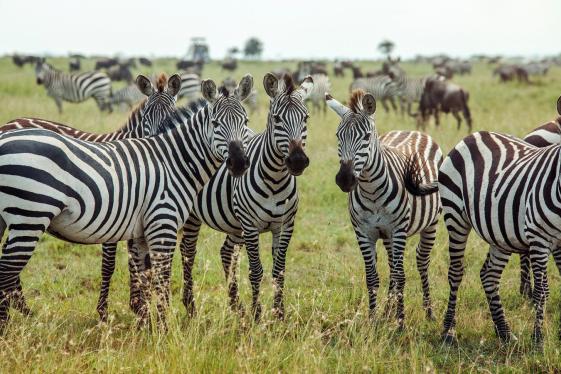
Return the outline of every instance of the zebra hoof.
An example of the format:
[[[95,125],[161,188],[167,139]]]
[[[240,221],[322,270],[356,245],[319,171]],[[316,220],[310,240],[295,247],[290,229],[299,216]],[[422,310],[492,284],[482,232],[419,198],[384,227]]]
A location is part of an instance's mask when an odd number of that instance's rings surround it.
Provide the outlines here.
[[[259,322],[261,318],[262,311],[262,307],[261,304],[257,303],[259,304],[254,304],[252,309],[254,321],[257,322]]]
[[[284,320],[285,316],[285,311],[283,306],[281,306],[273,308],[273,315],[279,320]]]
[[[534,331],[532,335],[533,346],[538,347],[538,348],[543,347],[543,335],[541,331]]]
[[[442,342],[447,345],[452,346],[457,346],[459,342],[455,333],[451,331],[446,331],[448,332],[443,333],[442,338]]]
[[[429,321],[434,322],[436,320],[433,313],[431,308],[428,308],[426,311],[426,319]]]

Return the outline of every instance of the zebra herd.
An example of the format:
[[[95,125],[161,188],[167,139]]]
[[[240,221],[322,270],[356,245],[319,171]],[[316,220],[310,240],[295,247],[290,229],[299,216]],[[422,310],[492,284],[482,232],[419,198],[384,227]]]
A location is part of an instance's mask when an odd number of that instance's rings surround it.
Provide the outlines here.
[[[143,325],[148,322],[151,294],[155,293],[158,322],[165,327],[165,313],[169,305],[171,263],[179,229],[184,229],[180,242],[183,270],[183,304],[190,315],[196,313],[192,274],[200,228],[203,223],[227,235],[220,251],[232,310],[240,310],[236,272],[239,247],[245,245],[249,259],[253,317],[258,320],[262,313],[259,295],[263,272],[259,251],[259,234],[272,232],[274,298],[272,311],[281,319],[285,314],[283,297],[287,250],[293,233],[298,206],[296,179],[310,164],[306,154],[308,111],[304,102],[314,93],[314,79],[307,75],[297,87],[290,75],[280,77],[268,72],[262,82],[270,101],[265,131],[256,135],[248,127],[248,115],[242,103],[253,93],[253,78],[247,74],[236,87],[218,87],[213,80],[203,80],[197,85],[204,99],[176,108],[176,100],[184,89],[185,77],[160,75],[155,85],[143,75],[136,79],[136,89],[146,97],[121,129],[107,134],[87,133],[56,122],[33,118],[18,118],[0,128],[0,232],[8,231],[0,259],[0,325],[7,326],[10,306],[23,313],[30,314],[19,277],[44,232],[73,243],[103,244],[101,289],[97,309],[102,321],[107,319],[109,284],[115,268],[116,242],[126,241],[129,253],[130,306]],[[480,274],[498,336],[505,341],[513,338],[503,312],[498,291],[501,272],[511,253],[521,254],[521,292],[532,296],[536,310],[533,339],[540,344],[545,303],[549,291],[545,268],[551,251],[561,272],[561,117],[535,130],[523,140],[497,133],[480,132],[467,136],[445,157],[432,137],[417,131],[392,131],[380,137],[375,124],[376,95],[359,90],[352,92],[347,106],[325,93],[326,104],[341,118],[336,133],[340,166],[334,182],[348,195],[349,214],[364,262],[371,318],[375,317],[379,284],[376,243],[381,238],[388,254],[390,305],[401,329],[405,326],[404,299],[405,274],[403,263],[406,238],[420,233],[416,256],[423,292],[423,305],[427,318],[433,319],[428,272],[430,256],[441,211],[449,234],[450,265],[449,270],[450,297],[444,321],[444,340],[454,342],[457,293],[463,274],[463,258],[467,237],[472,228],[491,246]],[[90,84],[75,91],[42,61],[36,73],[54,98],[64,90],[67,100],[101,96],[103,75],[82,77]],[[402,82],[403,95],[417,96],[416,85]],[[556,108],[561,116],[561,97]],[[530,267],[535,283],[531,288]]]

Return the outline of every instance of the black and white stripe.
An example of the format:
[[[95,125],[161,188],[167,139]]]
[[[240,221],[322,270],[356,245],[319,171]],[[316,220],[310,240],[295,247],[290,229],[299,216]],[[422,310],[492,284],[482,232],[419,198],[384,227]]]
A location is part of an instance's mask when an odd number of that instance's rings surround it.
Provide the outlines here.
[[[181,89],[178,95],[178,99],[186,98],[188,102],[194,100],[200,97],[201,91],[201,83],[199,75],[192,73],[180,73],[181,79]]]
[[[44,85],[47,91],[48,95],[54,99],[60,113],[62,113],[62,101],[66,101],[76,103],[82,102],[93,96],[100,110],[108,109],[111,112],[111,105],[107,102],[111,93],[111,80],[104,72],[67,73],[57,70],[42,60],[37,62],[35,70],[37,83]]]
[[[141,101],[145,98],[144,94],[139,90],[136,84],[132,84],[115,91],[113,91],[108,101],[112,106],[118,106],[122,104],[126,104],[132,110],[133,106]]]
[[[346,107],[327,94],[327,103],[341,118],[337,133],[340,168],[335,181],[342,191],[349,193],[349,213],[365,264],[367,288],[371,315],[375,313],[379,283],[377,268],[376,242],[381,238],[387,251],[391,271],[389,289],[390,299],[397,298],[396,315],[400,325],[404,324],[403,294],[405,279],[403,260],[406,238],[420,232],[420,241],[417,247],[417,264],[421,277],[423,292],[423,303],[428,318],[432,318],[428,273],[430,253],[435,240],[437,223],[440,211],[440,201],[435,189],[421,184],[421,179],[432,181],[436,179],[437,169],[441,162],[442,153],[438,145],[427,135],[417,132],[393,131],[379,138],[373,116],[376,106],[374,96],[356,90],[350,98],[350,107]]]
[[[223,159],[228,159],[229,171],[238,176],[245,170],[244,152],[247,135],[247,117],[240,101],[251,91],[252,79],[246,76],[237,95],[219,94],[213,81],[203,81],[203,91],[210,104],[199,111],[185,123],[176,126],[175,122],[167,121],[159,133],[150,138],[121,140],[105,143],[93,143],[71,138],[43,129],[26,129],[6,132],[0,135],[0,231],[10,230],[0,260],[0,321],[7,321],[10,301],[19,301],[18,286],[19,274],[29,259],[40,237],[46,231],[66,241],[89,244],[132,240],[132,260],[142,279],[146,279],[149,266],[153,273],[159,313],[163,313],[169,302],[169,278],[172,254],[175,247],[177,231],[187,219],[197,193],[217,169]],[[148,301],[148,283],[140,281],[141,300]],[[147,318],[147,309],[145,304],[137,308],[142,318]],[[180,81],[177,76],[177,90]]]
[[[372,95],[377,101],[381,102],[386,112],[389,112],[389,108],[387,102],[389,101],[394,111],[397,111],[395,100],[399,93],[398,85],[387,75],[380,75],[368,78],[359,78],[353,81],[350,87],[350,91],[353,92],[357,90],[362,90]]]
[[[463,139],[445,159],[440,169],[438,179],[446,226],[448,230],[450,263],[448,278],[450,289],[448,307],[444,321],[444,336],[446,340],[455,340],[455,311],[458,289],[464,273],[463,259],[468,236],[472,228],[491,246],[480,274],[497,335],[503,340],[511,340],[513,336],[505,318],[499,294],[499,283],[503,269],[512,253],[526,254],[530,256],[535,285],[533,296],[536,312],[533,337],[536,344],[541,342],[545,303],[549,292],[546,268],[550,251],[556,250],[560,246],[561,230],[561,146],[557,145],[541,148],[533,146],[522,140],[509,135],[490,132],[477,132]]]
[[[310,162],[304,152],[306,143],[308,111],[303,102],[313,87],[313,80],[308,76],[299,88],[295,87],[289,75],[279,81],[275,75],[268,73],[264,79],[265,90],[271,99],[266,130],[249,140],[248,153],[251,162],[248,172],[239,179],[232,179],[222,166],[198,195],[192,214],[184,227],[184,234],[180,247],[183,259],[184,277],[183,301],[189,313],[194,313],[193,285],[192,272],[198,235],[202,223],[228,234],[220,252],[226,277],[229,282],[229,292],[232,308],[238,307],[238,289],[235,271],[237,266],[235,246],[246,245],[250,268],[249,280],[252,286],[252,309],[255,317],[259,318],[261,307],[258,299],[263,270],[259,255],[259,234],[270,231],[273,236],[273,267],[272,274],[275,287],[274,309],[279,318],[284,315],[283,294],[286,252],[293,232],[298,205],[298,197],[295,176],[301,174]]]

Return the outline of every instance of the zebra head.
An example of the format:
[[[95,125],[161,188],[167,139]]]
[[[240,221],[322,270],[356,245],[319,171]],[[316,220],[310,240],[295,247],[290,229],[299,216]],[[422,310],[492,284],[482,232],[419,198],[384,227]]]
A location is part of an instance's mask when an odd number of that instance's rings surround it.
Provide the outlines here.
[[[212,149],[215,156],[220,160],[226,160],[226,165],[231,175],[237,177],[243,175],[249,166],[249,159],[246,154],[247,145],[249,138],[249,134],[247,126],[248,120],[248,116],[242,104],[241,104],[251,93],[253,86],[253,77],[247,73],[242,79],[237,87],[232,92],[223,87],[219,91],[213,80],[208,79],[201,82],[201,89],[203,97],[209,102],[209,117],[212,129],[211,139]]]
[[[326,101],[329,107],[335,111],[341,118],[336,134],[338,141],[338,153],[340,161],[340,169],[336,176],[336,183],[343,192],[350,192],[355,188],[358,182],[358,178],[368,160],[373,142],[372,139],[377,136],[372,116],[375,112],[376,108],[376,102],[374,98],[371,94],[365,94],[364,91],[358,90],[353,92],[350,102],[350,109],[336,100],[330,95],[326,93]]]
[[[144,137],[151,136],[158,133],[160,126],[167,117],[176,110],[175,105],[178,93],[181,87],[181,79],[179,75],[175,74],[168,79],[165,74],[160,74],[157,80],[156,88],[148,78],[140,74],[136,80],[136,84],[139,90],[148,97],[141,107],[140,112],[142,133]]]
[[[273,73],[267,73],[264,78],[264,88],[271,100],[267,124],[267,128],[272,130],[273,138],[273,144],[276,149],[282,156],[285,164],[290,174],[297,176],[302,174],[305,169],[309,164],[309,159],[305,153],[305,149],[307,133],[307,122],[309,115],[307,108],[304,101],[312,91],[314,83],[312,78],[308,76],[303,80],[299,88],[296,88],[290,75],[284,75],[280,81]]]
[[[40,85],[45,81],[45,77],[47,73],[51,69],[50,65],[47,64],[44,58],[38,58],[35,66],[36,82],[39,86]]]

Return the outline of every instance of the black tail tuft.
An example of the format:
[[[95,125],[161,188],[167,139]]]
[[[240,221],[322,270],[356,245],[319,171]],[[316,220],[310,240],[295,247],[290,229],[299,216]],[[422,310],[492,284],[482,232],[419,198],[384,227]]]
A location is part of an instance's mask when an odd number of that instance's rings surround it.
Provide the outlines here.
[[[404,174],[404,185],[407,191],[411,194],[415,196],[423,196],[438,192],[438,186],[437,181],[426,184],[422,184],[422,171],[426,161],[422,162],[422,166],[417,162],[418,154],[414,153],[407,157],[405,169]]]

